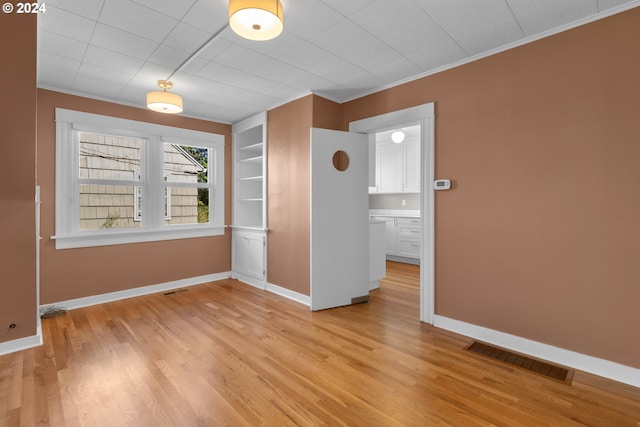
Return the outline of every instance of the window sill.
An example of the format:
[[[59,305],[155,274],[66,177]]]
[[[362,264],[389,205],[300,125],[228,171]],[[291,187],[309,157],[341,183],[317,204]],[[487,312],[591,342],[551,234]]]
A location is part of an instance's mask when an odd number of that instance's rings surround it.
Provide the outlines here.
[[[55,241],[56,250],[65,249],[117,245],[158,241],[183,239],[216,236],[223,235],[225,231],[225,226],[199,226],[195,227],[191,226],[172,226],[172,228],[154,231],[141,230],[129,231],[114,231],[96,232],[92,231],[82,232],[74,235],[60,236],[51,236],[51,239]]]

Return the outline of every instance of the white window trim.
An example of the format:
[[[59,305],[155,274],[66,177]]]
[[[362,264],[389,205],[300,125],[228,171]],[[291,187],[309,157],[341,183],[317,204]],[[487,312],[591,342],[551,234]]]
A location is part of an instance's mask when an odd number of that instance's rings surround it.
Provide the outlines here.
[[[224,234],[224,135],[203,132],[76,111],[56,108],[56,201],[55,205],[56,221],[55,235],[50,237],[56,241],[56,249],[87,247],[213,236]],[[163,142],[173,142],[210,148],[209,165],[214,169],[210,177],[209,198],[213,205],[210,211],[210,222],[206,224],[164,225],[164,209],[158,207],[163,214],[159,215],[144,205],[149,202],[150,198],[143,199],[143,212],[149,212],[142,228],[135,229],[79,230],[79,205],[76,175],[78,170],[78,144],[72,140],[73,130],[85,130],[94,132],[115,133],[124,136],[133,136],[146,139],[144,158],[145,162],[157,162],[162,165],[163,155]],[[158,180],[149,180],[148,191],[163,192],[164,185],[151,184]],[[149,167],[141,173],[149,173]]]
[[[141,196],[142,188],[141,186],[135,186],[134,203],[134,215],[133,220],[137,222],[142,220],[142,206],[138,205],[138,200]],[[165,187],[164,206],[165,215],[164,220],[171,220],[171,187]],[[136,180],[141,180],[143,175],[139,172],[136,172]],[[167,177],[165,175],[165,182],[167,181]]]

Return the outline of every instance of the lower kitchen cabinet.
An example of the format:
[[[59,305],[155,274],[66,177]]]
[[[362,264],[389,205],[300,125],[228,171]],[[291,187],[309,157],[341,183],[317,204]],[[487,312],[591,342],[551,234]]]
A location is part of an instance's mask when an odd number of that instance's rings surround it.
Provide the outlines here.
[[[394,259],[397,257],[415,259],[420,259],[421,255],[421,238],[420,219],[413,217],[372,216],[372,220],[381,221],[385,222],[386,249],[387,259]]]
[[[420,258],[421,244],[421,239],[420,220],[417,218],[396,218],[397,251],[398,256],[413,258]]]

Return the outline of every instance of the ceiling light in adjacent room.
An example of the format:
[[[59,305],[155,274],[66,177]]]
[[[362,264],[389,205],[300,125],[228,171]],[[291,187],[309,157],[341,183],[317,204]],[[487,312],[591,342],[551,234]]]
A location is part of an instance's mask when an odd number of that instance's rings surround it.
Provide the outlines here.
[[[269,40],[278,36],[283,30],[283,10],[280,0],[229,0],[229,24],[233,31],[242,37],[250,40],[259,41]]]
[[[164,90],[162,91],[147,92],[147,107],[154,111],[171,114],[179,113],[183,111],[183,101],[181,96],[167,92],[167,89],[171,89],[173,85],[172,82],[164,80],[158,80],[158,86]]]
[[[405,138],[405,134],[404,132],[400,130],[396,130],[391,134],[391,138],[394,143],[402,143]]]

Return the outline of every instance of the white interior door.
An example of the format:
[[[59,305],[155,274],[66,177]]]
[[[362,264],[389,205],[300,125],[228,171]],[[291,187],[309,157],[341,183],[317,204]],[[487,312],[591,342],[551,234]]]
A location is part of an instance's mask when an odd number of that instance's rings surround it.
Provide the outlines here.
[[[369,257],[368,182],[368,135],[311,128],[311,310],[318,310],[347,305],[365,300],[368,296]]]

